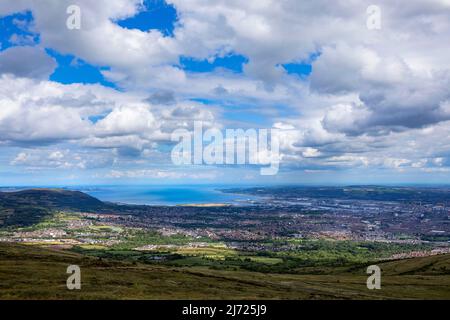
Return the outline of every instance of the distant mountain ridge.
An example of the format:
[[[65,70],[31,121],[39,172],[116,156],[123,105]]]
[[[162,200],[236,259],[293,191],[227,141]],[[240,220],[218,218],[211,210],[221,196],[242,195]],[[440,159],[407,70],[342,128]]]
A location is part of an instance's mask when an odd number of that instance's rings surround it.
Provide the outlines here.
[[[290,201],[300,198],[314,198],[348,200],[385,201],[420,202],[427,203],[440,203],[450,201],[450,187],[430,187],[382,186],[370,185],[364,186],[279,186],[240,188],[221,189],[221,192],[245,194],[270,197],[280,200]]]
[[[0,192],[0,226],[27,226],[38,222],[43,218],[49,215],[52,211],[57,210],[84,211],[92,212],[104,209],[107,205],[101,201],[91,196],[79,191],[72,191],[61,189],[31,189],[13,192]]]

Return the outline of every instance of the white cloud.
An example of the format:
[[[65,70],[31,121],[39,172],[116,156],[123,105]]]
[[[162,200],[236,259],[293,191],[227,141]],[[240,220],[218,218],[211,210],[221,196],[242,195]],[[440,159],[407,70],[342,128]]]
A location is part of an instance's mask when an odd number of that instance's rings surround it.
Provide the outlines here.
[[[113,162],[113,158],[111,153],[103,152],[72,151],[68,149],[61,149],[48,148],[35,150],[31,149],[18,153],[10,162],[11,165],[25,167],[28,169],[38,170],[49,169],[70,169],[68,170],[76,169],[80,170],[89,169],[94,169],[111,166]]]
[[[0,52],[0,75],[5,74],[11,74],[20,77],[24,77],[42,79],[47,79],[53,72],[57,65],[54,59],[48,56],[45,51],[37,47],[32,47],[26,46],[24,47],[12,47]]]
[[[64,85],[47,81],[40,81],[3,75],[0,79],[0,141],[15,144],[27,143],[38,144],[45,144],[66,141],[77,142],[84,146],[99,148],[108,148],[127,147],[141,150],[147,146],[151,146],[154,141],[170,141],[170,133],[176,128],[182,127],[182,119],[188,127],[193,124],[193,120],[203,120],[210,123],[214,122],[215,117],[213,111],[203,110],[199,104],[186,102],[182,102],[169,106],[153,106],[148,102],[144,102],[144,96],[119,92],[96,85]],[[97,121],[90,121],[93,116]]]
[[[34,17],[34,30],[40,35],[41,43],[38,47],[11,48],[0,53],[0,74],[11,73],[0,78],[0,144],[55,143],[67,140],[82,148],[113,149],[119,155],[141,154],[153,148],[157,142],[168,140],[171,131],[180,127],[191,128],[193,120],[203,120],[209,125],[235,117],[243,106],[253,106],[257,113],[282,130],[281,152],[287,165],[306,167],[311,170],[346,167],[410,168],[424,171],[447,167],[450,153],[450,146],[445,142],[450,133],[450,45],[450,3],[444,0],[410,1],[406,4],[387,0],[378,1],[382,16],[381,30],[375,31],[366,29],[366,8],[372,3],[368,1],[342,1],[254,0],[247,1],[229,0],[170,0],[177,10],[179,21],[174,30],[174,37],[168,37],[156,30],[146,32],[122,28],[115,23],[116,19],[132,16],[138,12],[140,1],[115,0],[79,1],[83,17],[81,30],[65,29],[66,9],[71,1],[22,1],[0,2],[0,14],[8,14],[30,8]],[[54,61],[43,52],[44,47],[74,55],[96,65],[110,67],[102,72],[108,80],[118,83],[126,92],[120,92],[95,86],[74,85],[64,86],[44,80],[55,67]],[[182,55],[211,60],[231,53],[241,54],[249,58],[242,75],[219,70],[209,73],[191,73],[174,66]],[[316,54],[309,79],[287,75],[281,65],[285,63],[308,61]],[[188,99],[200,97],[221,102],[225,107],[193,103]],[[99,116],[96,122],[88,119]],[[18,78],[35,78],[43,81]]]
[[[120,179],[125,178],[141,178],[164,179],[183,179],[187,178],[192,179],[212,179],[217,178],[217,173],[213,172],[209,172],[191,173],[175,171],[170,170],[148,169],[142,170],[112,170],[105,176],[108,178]]]

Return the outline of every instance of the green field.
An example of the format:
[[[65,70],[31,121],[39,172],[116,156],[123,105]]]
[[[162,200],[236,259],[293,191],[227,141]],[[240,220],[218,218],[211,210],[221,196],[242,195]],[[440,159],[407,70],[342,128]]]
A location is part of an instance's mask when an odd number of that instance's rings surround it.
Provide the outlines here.
[[[0,244],[0,299],[450,299],[450,255],[444,255],[378,263],[382,270],[382,289],[373,291],[366,288],[366,265],[357,265],[330,269],[328,274],[308,274],[305,268],[305,274],[289,274],[261,273],[242,270],[215,270],[205,267],[180,267],[139,263],[126,260],[121,261],[88,256],[74,252],[12,244]],[[67,291],[65,283],[67,278],[66,269],[71,263],[81,266],[82,280],[82,289],[77,291]]]

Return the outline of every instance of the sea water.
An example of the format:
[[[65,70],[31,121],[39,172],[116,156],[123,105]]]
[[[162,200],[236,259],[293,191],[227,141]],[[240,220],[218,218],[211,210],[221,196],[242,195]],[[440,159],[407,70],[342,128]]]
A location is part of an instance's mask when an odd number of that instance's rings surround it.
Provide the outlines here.
[[[252,203],[257,197],[250,195],[244,195],[225,193],[219,190],[229,187],[207,186],[135,186],[119,185],[121,186],[99,186],[71,187],[70,190],[78,190],[86,193],[103,201],[127,204],[165,205],[202,204],[212,203],[239,204],[243,205]]]

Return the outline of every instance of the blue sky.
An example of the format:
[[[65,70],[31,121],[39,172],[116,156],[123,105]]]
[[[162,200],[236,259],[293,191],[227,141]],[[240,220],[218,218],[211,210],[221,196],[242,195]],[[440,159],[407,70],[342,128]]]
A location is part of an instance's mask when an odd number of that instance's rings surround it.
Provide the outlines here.
[[[365,25],[367,3],[324,9],[319,3],[308,6],[295,0],[271,1],[256,7],[245,4],[193,1],[189,4],[179,0],[120,0],[91,2],[84,0],[77,1],[81,11],[81,30],[69,30],[66,26],[68,1],[36,3],[28,0],[18,3],[7,0],[0,8],[0,178],[5,185],[148,184],[224,183],[248,184],[445,183],[450,173],[450,149],[442,137],[450,133],[449,52],[445,42],[450,34],[446,17],[450,16],[446,5],[436,11],[423,8],[426,19],[413,26],[409,25],[423,4],[416,4],[417,10],[400,15],[401,7],[382,0],[389,23],[378,31],[369,30]],[[260,166],[175,166],[169,156],[174,145],[170,134],[177,129],[191,130],[196,120],[221,130],[241,128],[276,129],[281,132],[280,171],[275,177],[264,177],[259,174]]]
[[[118,24],[123,27],[129,29],[137,29],[142,31],[146,31],[154,29],[161,31],[166,36],[173,36],[174,29],[177,22],[177,13],[175,8],[171,5],[162,0],[144,0],[143,5],[144,9],[134,16],[132,17],[117,21]]]
[[[24,37],[28,37],[28,42],[26,43],[31,45],[39,43],[39,34],[34,33],[28,26],[32,23],[33,19],[32,12],[30,11],[26,11],[10,15],[0,18],[0,37],[1,45],[0,49],[4,50],[12,46],[20,45],[14,42],[15,36]]]

